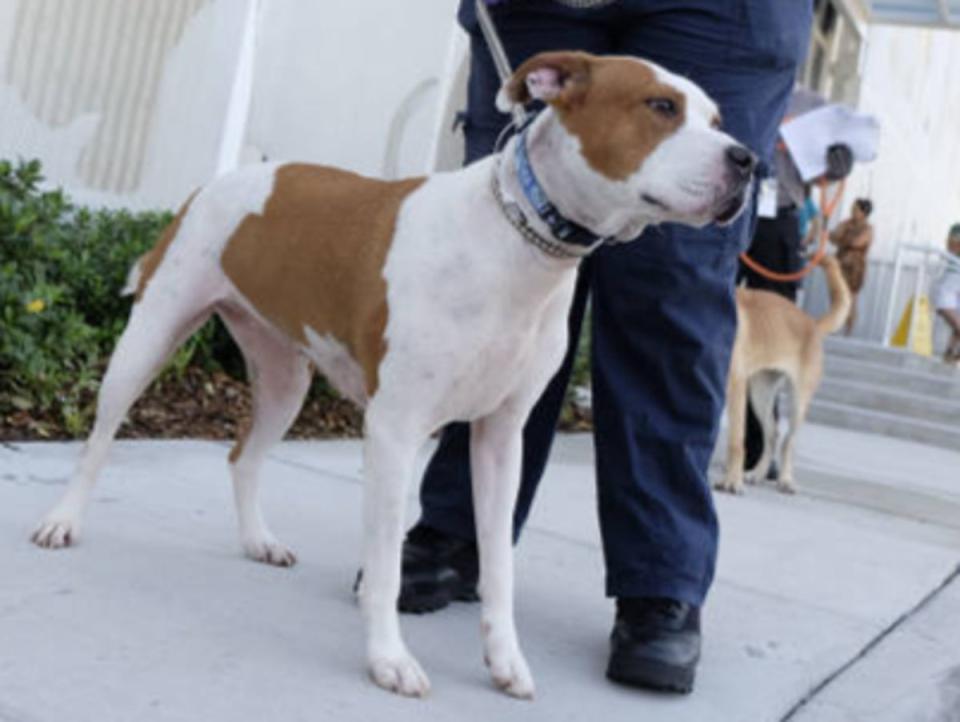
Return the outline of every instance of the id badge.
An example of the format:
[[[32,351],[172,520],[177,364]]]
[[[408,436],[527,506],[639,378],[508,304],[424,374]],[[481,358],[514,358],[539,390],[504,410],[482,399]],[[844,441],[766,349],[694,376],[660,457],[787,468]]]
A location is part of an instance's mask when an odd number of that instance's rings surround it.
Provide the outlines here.
[[[769,177],[762,180],[759,192],[758,207],[758,217],[771,219],[777,217],[777,190],[778,186],[776,178]]]

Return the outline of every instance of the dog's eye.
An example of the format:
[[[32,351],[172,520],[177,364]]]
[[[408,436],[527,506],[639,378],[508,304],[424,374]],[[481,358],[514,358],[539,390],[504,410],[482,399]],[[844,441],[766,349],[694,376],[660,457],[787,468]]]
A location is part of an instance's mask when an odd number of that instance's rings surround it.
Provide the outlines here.
[[[651,98],[646,101],[646,105],[652,110],[658,114],[666,118],[675,118],[678,112],[676,103],[672,99],[666,98]]]
[[[722,125],[722,119],[718,116],[714,116],[711,120],[710,127],[717,130],[721,129]]]

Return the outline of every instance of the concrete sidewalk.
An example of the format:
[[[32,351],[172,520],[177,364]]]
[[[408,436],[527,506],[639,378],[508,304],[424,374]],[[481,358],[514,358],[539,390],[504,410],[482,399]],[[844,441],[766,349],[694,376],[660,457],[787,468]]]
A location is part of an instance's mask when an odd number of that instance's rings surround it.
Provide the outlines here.
[[[960,560],[960,452],[810,425],[800,432],[796,498],[752,487],[744,498],[719,497],[723,536],[718,579],[705,613],[705,651],[696,692],[682,699],[613,687],[603,677],[613,605],[604,598],[589,436],[562,436],[518,554],[517,612],[520,634],[538,686],[533,704],[508,699],[493,689],[481,659],[478,606],[461,604],[438,615],[403,619],[409,644],[430,675],[434,692],[425,702],[401,699],[376,689],[364,674],[361,620],[349,591],[359,556],[360,456],[357,442],[286,442],[274,452],[266,472],[264,508],[276,534],[298,552],[300,563],[289,571],[248,562],[240,554],[225,463],[228,445],[214,442],[125,442],[118,444],[95,495],[81,545],[59,553],[40,550],[26,542],[33,525],[60,494],[79,446],[53,443],[0,446],[0,722],[43,722],[382,720],[650,720],[705,722],[817,721],[924,722],[960,719],[960,582],[949,581]]]

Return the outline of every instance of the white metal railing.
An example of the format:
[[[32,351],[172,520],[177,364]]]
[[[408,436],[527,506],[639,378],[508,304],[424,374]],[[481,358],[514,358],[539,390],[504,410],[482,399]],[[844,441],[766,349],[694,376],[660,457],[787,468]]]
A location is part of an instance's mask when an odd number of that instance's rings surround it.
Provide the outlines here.
[[[894,262],[892,282],[887,304],[883,336],[883,344],[890,347],[894,328],[898,291],[903,269],[907,263],[908,257],[919,258],[916,263],[917,271],[914,280],[914,290],[911,297],[914,311],[911,315],[906,348],[912,348],[917,315],[916,311],[919,298],[925,293],[931,268],[935,263],[945,268],[952,267],[960,271],[960,259],[941,249],[917,244],[903,243],[898,245]]]

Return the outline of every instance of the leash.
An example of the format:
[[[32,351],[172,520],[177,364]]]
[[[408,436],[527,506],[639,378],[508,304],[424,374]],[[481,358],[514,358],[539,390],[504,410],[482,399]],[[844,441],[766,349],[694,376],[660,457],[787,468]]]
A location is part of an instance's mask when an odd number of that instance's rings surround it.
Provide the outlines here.
[[[477,18],[484,38],[493,60],[498,75],[502,85],[512,76],[512,69],[507,55],[486,4],[483,0],[475,0]],[[523,127],[528,121],[528,114],[525,108],[518,104],[512,108],[513,122],[518,127]]]
[[[511,65],[485,0],[475,0],[475,10],[479,25],[493,60],[497,72],[502,85],[513,75]],[[583,9],[596,8],[611,4],[617,0],[555,0],[559,3],[575,9]],[[529,115],[525,108],[518,105],[512,111],[514,122],[517,127],[522,127],[529,119]]]
[[[798,271],[787,273],[777,272],[767,268],[753,259],[745,252],[740,254],[740,258],[744,265],[765,278],[779,282],[793,282],[801,280],[811,273],[815,267],[819,265],[826,253],[829,234],[828,227],[829,221],[843,194],[846,182],[841,179],[831,199],[827,200],[827,181],[818,182],[819,193],[821,202],[821,210],[822,226],[816,251],[805,266]]]

